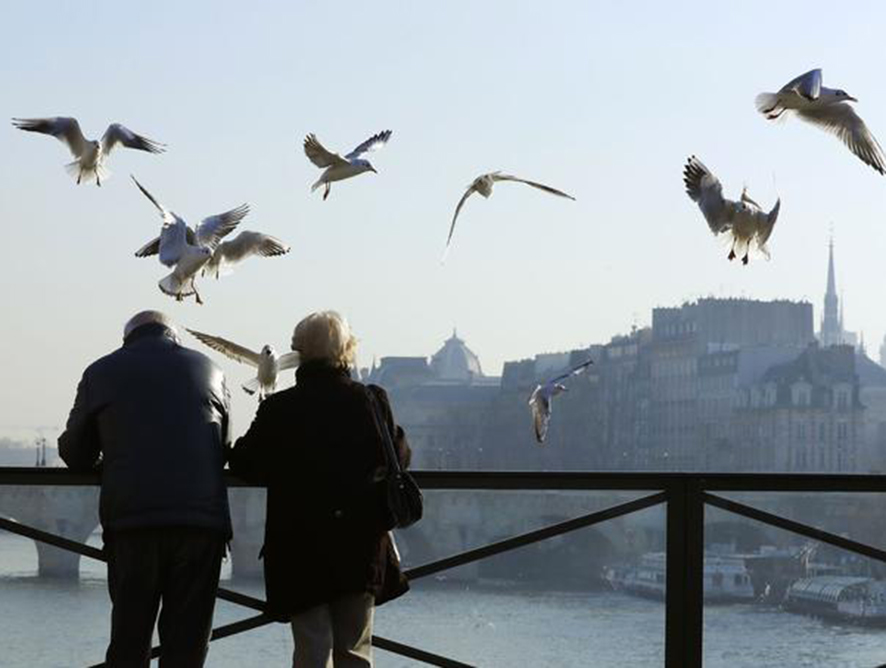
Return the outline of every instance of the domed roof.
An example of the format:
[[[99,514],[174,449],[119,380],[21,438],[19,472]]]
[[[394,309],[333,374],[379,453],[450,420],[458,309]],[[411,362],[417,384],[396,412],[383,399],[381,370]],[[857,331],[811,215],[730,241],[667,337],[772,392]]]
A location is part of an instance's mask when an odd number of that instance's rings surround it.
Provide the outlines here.
[[[483,374],[479,359],[465,344],[457,335],[454,329],[452,337],[445,341],[444,346],[432,356],[430,366],[436,380],[468,382],[475,378],[482,378]]]

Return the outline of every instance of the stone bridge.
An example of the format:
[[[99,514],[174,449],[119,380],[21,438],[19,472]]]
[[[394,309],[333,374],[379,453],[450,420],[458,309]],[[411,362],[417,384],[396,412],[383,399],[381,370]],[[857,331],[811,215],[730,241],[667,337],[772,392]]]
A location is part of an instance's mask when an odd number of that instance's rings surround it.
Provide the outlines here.
[[[398,533],[398,545],[406,565],[413,565],[452,554],[603,508],[615,502],[613,494],[584,495],[572,493],[542,492],[431,491],[426,493],[426,516],[417,526]],[[79,542],[85,542],[98,527],[98,487],[0,486],[0,515]],[[266,492],[253,488],[234,488],[229,491],[234,537],[231,546],[232,569],[235,577],[261,577],[261,563],[258,556],[263,540]],[[575,532],[583,538],[576,542],[572,536],[555,538],[518,550],[519,554],[543,556],[548,563],[568,546],[567,552],[573,552],[580,546],[589,558],[629,550],[636,535],[624,518]],[[38,572],[41,576],[78,577],[80,555],[37,542]],[[496,568],[486,572],[482,564],[473,564],[452,570],[446,577],[473,580],[482,576],[495,577]],[[507,567],[509,556],[496,558]]]
[[[0,486],[0,516],[79,542],[85,542],[98,525],[98,487],[89,487]],[[80,555],[53,547],[41,542],[36,542],[38,558],[38,575],[43,576],[76,578],[79,573]]]
[[[396,533],[398,544],[406,566],[416,565],[608,507],[637,497],[624,492],[468,491],[426,491],[425,518],[414,527]],[[438,578],[461,580],[539,580],[562,579],[566,583],[596,579],[602,565],[642,552],[664,549],[664,507],[656,507],[534,544],[503,555],[450,570]],[[97,487],[63,487],[0,486],[0,515],[83,543],[98,528]],[[759,507],[832,531],[863,537],[877,545],[886,542],[877,499],[844,499],[836,503],[822,495],[755,495]],[[229,490],[234,536],[230,549],[234,577],[261,577],[261,562],[258,557],[263,538],[266,493],[260,488],[236,488]],[[763,542],[776,545],[791,540],[791,535],[709,508],[706,536],[727,542],[755,532]],[[80,556],[37,542],[38,572],[41,576],[78,577]]]

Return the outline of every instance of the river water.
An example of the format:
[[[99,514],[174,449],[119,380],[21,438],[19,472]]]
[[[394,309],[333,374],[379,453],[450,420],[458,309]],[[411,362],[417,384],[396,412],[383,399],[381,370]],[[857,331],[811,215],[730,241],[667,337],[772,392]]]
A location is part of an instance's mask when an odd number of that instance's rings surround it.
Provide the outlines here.
[[[664,606],[660,603],[609,592],[541,592],[443,583],[422,586],[419,582],[408,595],[376,610],[376,634],[480,666],[640,668],[663,666]],[[102,660],[109,630],[109,607],[103,564],[84,558],[81,562],[81,579],[73,583],[36,577],[36,552],[32,541],[0,532],[0,668],[56,668],[92,665]],[[886,629],[869,629],[823,622],[761,606],[740,604],[705,609],[705,668],[873,668],[886,662]],[[212,643],[207,666],[217,668],[288,666],[293,645],[287,625],[275,624]],[[215,626],[251,616],[252,612],[220,601],[215,614]],[[376,665],[385,668],[425,665],[376,649]],[[225,586],[262,597],[261,582],[226,581]]]

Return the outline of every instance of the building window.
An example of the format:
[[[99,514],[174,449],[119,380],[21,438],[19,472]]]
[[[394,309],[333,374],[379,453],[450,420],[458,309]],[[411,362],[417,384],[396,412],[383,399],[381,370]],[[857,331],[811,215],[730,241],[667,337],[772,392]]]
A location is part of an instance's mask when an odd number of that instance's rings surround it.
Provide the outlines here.
[[[848,432],[848,427],[846,422],[839,422],[837,425],[837,441],[846,441]]]

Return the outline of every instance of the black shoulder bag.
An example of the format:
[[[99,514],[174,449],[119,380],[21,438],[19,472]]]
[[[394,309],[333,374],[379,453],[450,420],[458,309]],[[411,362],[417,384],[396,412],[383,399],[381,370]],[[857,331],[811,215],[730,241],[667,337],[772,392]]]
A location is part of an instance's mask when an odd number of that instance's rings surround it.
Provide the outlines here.
[[[375,424],[383,441],[387,467],[385,478],[378,483],[381,485],[383,522],[386,529],[409,527],[421,519],[423,512],[423,495],[413,477],[406,471],[401,468],[398,456],[389,430],[373,390],[367,386],[367,391]]]

